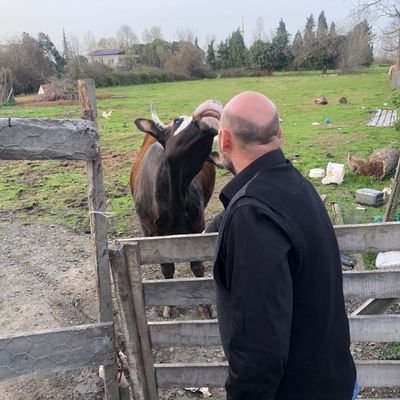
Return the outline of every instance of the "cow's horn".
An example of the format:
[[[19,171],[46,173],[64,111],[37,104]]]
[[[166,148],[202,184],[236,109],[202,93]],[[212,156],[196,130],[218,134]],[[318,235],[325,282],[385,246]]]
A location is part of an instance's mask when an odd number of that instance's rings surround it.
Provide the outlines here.
[[[153,121],[154,121],[159,128],[165,129],[167,127],[159,118],[155,110],[155,108],[154,103],[151,103],[151,113]]]

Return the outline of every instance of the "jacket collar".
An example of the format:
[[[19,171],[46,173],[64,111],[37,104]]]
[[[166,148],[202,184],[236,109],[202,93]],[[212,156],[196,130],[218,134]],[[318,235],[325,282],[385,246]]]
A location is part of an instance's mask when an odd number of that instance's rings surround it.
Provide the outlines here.
[[[242,187],[260,171],[270,169],[276,165],[281,163],[288,162],[285,157],[281,149],[277,149],[267,153],[261,156],[255,160],[244,169],[229,182],[222,190],[220,195],[220,199],[224,206],[225,209],[233,197]]]

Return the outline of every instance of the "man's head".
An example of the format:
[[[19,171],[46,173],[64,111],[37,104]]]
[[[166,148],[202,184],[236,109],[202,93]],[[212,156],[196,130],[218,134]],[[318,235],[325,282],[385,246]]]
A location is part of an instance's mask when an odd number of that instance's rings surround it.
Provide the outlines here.
[[[239,94],[232,98],[226,105],[221,115],[219,135],[219,149],[228,169],[235,173],[239,172],[257,158],[266,153],[280,147],[281,130],[279,124],[279,117],[275,105],[266,97],[260,93],[247,91]]]

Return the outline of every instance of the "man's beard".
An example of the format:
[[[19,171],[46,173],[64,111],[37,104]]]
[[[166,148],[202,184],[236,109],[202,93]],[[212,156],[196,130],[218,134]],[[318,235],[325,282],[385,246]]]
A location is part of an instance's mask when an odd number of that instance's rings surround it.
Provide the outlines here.
[[[228,170],[234,175],[236,175],[237,174],[231,159],[230,159],[227,157],[222,153],[220,153],[220,157],[222,158],[222,163],[224,167]]]

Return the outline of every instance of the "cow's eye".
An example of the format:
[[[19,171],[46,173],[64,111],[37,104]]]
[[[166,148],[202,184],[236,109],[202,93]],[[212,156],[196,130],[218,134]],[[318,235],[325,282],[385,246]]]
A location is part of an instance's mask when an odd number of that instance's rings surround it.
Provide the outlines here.
[[[175,118],[173,122],[174,124],[174,126],[179,125],[182,123],[183,119],[184,118]]]

